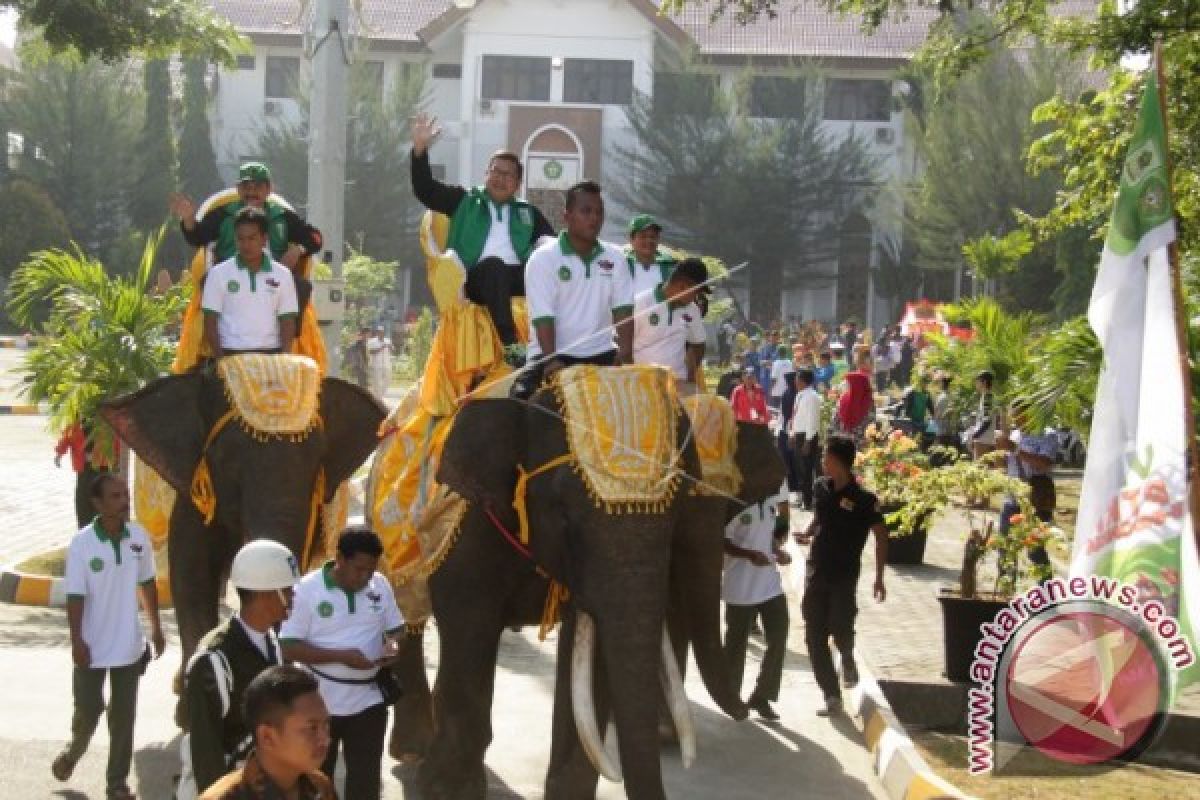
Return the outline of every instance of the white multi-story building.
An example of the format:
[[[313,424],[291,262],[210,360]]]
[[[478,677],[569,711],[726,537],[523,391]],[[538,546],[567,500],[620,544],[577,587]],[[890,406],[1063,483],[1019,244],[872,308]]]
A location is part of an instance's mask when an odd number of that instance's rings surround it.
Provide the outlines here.
[[[374,68],[385,87],[413,68],[425,72],[430,112],[439,116],[445,131],[430,153],[437,173],[466,186],[480,179],[490,153],[501,148],[517,152],[527,164],[525,194],[554,220],[563,188],[586,177],[603,183],[621,178],[611,149],[632,136],[624,111],[635,91],[652,95],[685,55],[726,84],[750,76],[764,85],[794,73],[798,62],[819,67],[819,79],[807,81],[805,91],[816,91],[828,131],[844,134],[855,128],[882,159],[882,184],[866,189],[883,197],[912,175],[917,161],[893,97],[900,89],[894,77],[924,39],[931,15],[918,9],[905,21],[888,23],[872,37],[861,33],[859,19],[834,16],[810,0],[781,3],[778,16],[742,26],[728,16],[712,24],[705,3],[690,4],[680,17],[662,16],[652,0],[351,0],[350,54]],[[220,168],[231,179],[240,160],[251,157],[265,118],[298,113],[293,91],[305,67],[304,52],[311,3],[298,0],[211,0],[217,11],[230,19],[253,43],[253,52],[239,57],[236,70],[221,70],[216,81],[213,131]],[[779,308],[754,308],[755,316],[793,315],[830,319],[852,316],[877,325],[895,312],[871,288],[883,241],[898,239],[900,216],[888,202],[874,202],[868,215],[847,221],[839,257],[824,270],[829,279],[784,289]],[[620,241],[630,210],[610,208],[607,235]],[[764,104],[762,115],[787,116],[787,104]]]

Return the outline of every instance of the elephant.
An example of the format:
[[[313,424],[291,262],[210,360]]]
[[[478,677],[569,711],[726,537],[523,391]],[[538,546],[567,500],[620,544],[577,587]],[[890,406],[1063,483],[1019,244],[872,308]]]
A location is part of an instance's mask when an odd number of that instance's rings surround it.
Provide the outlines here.
[[[306,436],[256,436],[237,423],[214,428],[230,409],[222,378],[207,369],[158,378],[135,392],[102,403],[100,414],[130,448],[176,490],[176,498],[169,521],[168,558],[171,585],[185,665],[202,636],[218,624],[218,603],[233,556],[246,540],[263,537],[284,543],[302,561],[313,504],[314,485],[322,468],[325,480],[323,502],[328,502],[339,485],[365,461],[376,445],[378,430],[386,409],[365,390],[337,378],[323,378],[319,392],[320,423]],[[207,524],[190,497],[193,476],[202,457],[207,460],[215,503],[215,517]]]
[[[784,468],[765,426],[739,425],[737,462],[745,478],[738,499],[695,495],[700,466],[685,414],[676,406],[679,463],[686,476],[671,505],[659,514],[611,514],[595,506],[572,468],[555,469],[529,481],[527,506],[530,534],[527,556],[513,543],[519,524],[512,503],[518,465],[529,471],[567,453],[566,431],[553,392],[540,391],[528,405],[509,399],[474,400],[459,410],[442,454],[436,480],[469,500],[457,542],[428,580],[441,643],[440,661],[432,697],[429,692],[419,634],[411,637],[397,669],[407,693],[398,705],[390,753],[400,759],[423,754],[418,778],[426,798],[476,799],[486,796],[485,752],[492,738],[490,716],[499,640],[504,628],[541,622],[551,575],[565,585],[570,595],[562,610],[552,728],[552,752],[544,789],[547,799],[594,797],[598,762],[609,776],[619,771],[632,799],[665,797],[661,776],[658,715],[660,666],[669,673],[678,662],[664,653],[664,625],[670,605],[674,654],[691,642],[704,685],[719,707],[733,719],[744,719],[748,711],[730,682],[720,638],[720,581],[725,521],[741,506],[778,491]],[[615,724],[620,763],[617,767],[597,740],[611,709]],[[679,680],[668,694],[677,727],[689,725]],[[686,760],[688,735],[680,732]]]

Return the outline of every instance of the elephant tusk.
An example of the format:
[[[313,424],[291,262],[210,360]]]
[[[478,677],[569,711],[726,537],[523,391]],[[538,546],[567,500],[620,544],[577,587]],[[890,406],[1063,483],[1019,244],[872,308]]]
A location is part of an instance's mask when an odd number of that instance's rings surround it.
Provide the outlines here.
[[[599,734],[594,698],[593,663],[595,656],[595,625],[590,615],[579,610],[576,614],[574,645],[572,651],[571,674],[571,690],[572,708],[579,738],[585,752],[598,773],[611,782],[620,783],[623,779],[619,759],[611,759]]]
[[[690,767],[696,756],[696,737],[693,719],[682,681],[681,675],[665,625],[662,640],[662,665],[660,671],[660,679],[672,719],[678,734],[683,765],[685,769]]]

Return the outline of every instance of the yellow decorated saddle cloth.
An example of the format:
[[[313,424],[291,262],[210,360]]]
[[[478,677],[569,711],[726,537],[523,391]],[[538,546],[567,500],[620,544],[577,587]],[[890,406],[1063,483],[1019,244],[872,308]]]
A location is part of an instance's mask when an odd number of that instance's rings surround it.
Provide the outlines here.
[[[565,369],[556,374],[553,386],[561,402],[571,456],[593,499],[614,512],[659,509],[672,498],[678,484],[676,429],[676,397],[673,380],[667,370],[656,366],[600,367],[584,365]]]
[[[218,362],[217,371],[223,381],[229,402],[244,428],[258,436],[305,436],[319,423],[318,404],[321,377],[317,363],[304,355],[241,354],[223,358]]]
[[[741,487],[742,477],[735,461],[737,438],[737,424],[730,405],[722,396],[710,394],[695,394],[681,400],[691,422],[692,432],[702,466],[703,482],[696,487],[696,494],[713,495],[736,495]]]

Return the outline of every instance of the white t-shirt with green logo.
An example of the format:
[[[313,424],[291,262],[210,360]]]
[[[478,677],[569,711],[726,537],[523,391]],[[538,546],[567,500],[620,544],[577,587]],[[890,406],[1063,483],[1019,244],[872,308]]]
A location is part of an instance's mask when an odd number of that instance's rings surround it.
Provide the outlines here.
[[[726,555],[722,580],[722,598],[727,604],[748,606],[761,604],[783,593],[782,578],[773,554],[775,524],[778,516],[777,507],[781,500],[786,500],[786,495],[775,495],[756,504],[742,509],[727,526],[724,537],[738,547],[765,553],[771,558],[771,563],[766,566],[758,566],[744,558]]]
[[[296,586],[292,610],[279,632],[281,641],[301,641],[324,649],[358,649],[369,659],[375,660],[384,656],[384,634],[397,631],[405,624],[389,582],[377,571],[361,591],[349,594],[334,582],[331,571],[334,562],[329,562],[321,568],[309,573]],[[381,693],[374,683],[349,684],[327,679],[317,674],[321,696],[333,716],[351,716],[383,701]],[[314,665],[316,670],[334,678],[357,681],[370,679],[378,670],[362,670],[335,663]]]
[[[632,282],[624,255],[616,246],[600,241],[589,254],[577,255],[563,232],[557,239],[546,242],[531,254],[525,269],[526,295],[530,328],[528,353],[531,358],[541,354],[536,335],[537,322],[548,321],[554,322],[556,347],[559,353],[578,358],[600,355],[615,349],[612,325],[614,312],[630,311],[633,305]]]
[[[669,308],[660,287],[638,293],[635,299],[633,350],[634,362],[638,364],[653,364],[669,368],[679,381],[687,381],[686,348],[687,344],[703,344],[706,340],[706,333],[699,310],[692,304],[679,308]]]
[[[147,532],[134,522],[128,522],[123,530],[113,538],[100,534],[94,521],[75,535],[68,546],[65,564],[65,587],[68,598],[81,598],[83,602],[82,636],[89,648],[92,668],[128,667],[142,657],[147,644],[139,617],[138,585],[155,581],[155,567],[153,549]]]
[[[240,264],[237,256],[213,267],[206,273],[202,297],[202,308],[206,314],[218,314],[217,332],[223,348],[237,350],[267,350],[280,348],[279,319],[289,317],[297,317],[298,303],[293,275],[289,269],[265,255],[258,272],[252,272]]]

